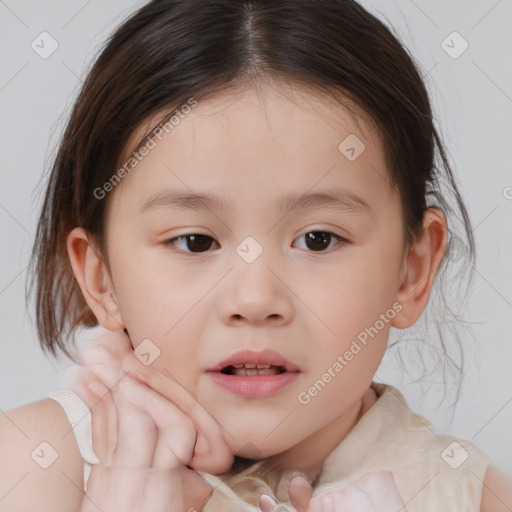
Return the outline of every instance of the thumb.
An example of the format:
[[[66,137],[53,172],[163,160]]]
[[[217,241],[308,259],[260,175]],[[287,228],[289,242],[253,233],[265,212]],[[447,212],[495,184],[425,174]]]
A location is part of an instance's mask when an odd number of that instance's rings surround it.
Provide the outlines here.
[[[301,476],[297,476],[292,478],[289,485],[289,492],[290,500],[295,509],[299,512],[307,512],[308,510],[309,504],[313,495],[313,488],[305,478]]]

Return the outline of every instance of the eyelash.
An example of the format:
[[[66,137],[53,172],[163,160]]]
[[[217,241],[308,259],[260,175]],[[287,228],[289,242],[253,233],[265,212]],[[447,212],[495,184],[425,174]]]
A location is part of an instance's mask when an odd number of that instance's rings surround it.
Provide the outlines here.
[[[337,244],[333,247],[335,248],[330,250],[314,251],[307,251],[313,253],[321,253],[332,252],[340,249],[344,246],[351,243],[350,241],[334,233],[329,231],[318,230],[314,230],[303,234],[297,238],[301,238],[308,234],[313,233],[321,233],[330,235],[337,240]],[[213,238],[203,234],[199,233],[189,233],[164,241],[164,245],[168,246],[172,246],[173,250],[177,252],[188,254],[202,254],[209,251],[198,251],[200,252],[186,251],[176,248],[174,241],[181,239],[185,239],[190,236],[200,236],[214,240]]]

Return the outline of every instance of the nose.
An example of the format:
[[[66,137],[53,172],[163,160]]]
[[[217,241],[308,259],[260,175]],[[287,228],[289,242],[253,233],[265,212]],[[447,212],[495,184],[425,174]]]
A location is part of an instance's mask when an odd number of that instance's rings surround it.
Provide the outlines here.
[[[225,324],[233,325],[250,324],[256,326],[262,325],[283,326],[291,322],[293,315],[292,292],[286,285],[286,280],[285,276],[269,268],[263,259],[248,264],[243,261],[236,263],[225,283],[219,305],[219,315]]]

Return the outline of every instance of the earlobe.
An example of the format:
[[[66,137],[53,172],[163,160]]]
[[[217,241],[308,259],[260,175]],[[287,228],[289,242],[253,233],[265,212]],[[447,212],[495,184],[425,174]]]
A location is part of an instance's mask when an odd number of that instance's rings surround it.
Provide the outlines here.
[[[114,331],[125,329],[124,321],[120,312],[109,273],[103,261],[98,256],[87,232],[82,227],[72,229],[67,238],[67,249],[73,271],[85,299],[100,324],[107,329]]]
[[[430,208],[425,213],[423,221],[423,230],[414,242],[408,252],[402,268],[398,291],[397,300],[402,306],[400,313],[396,315],[391,324],[394,327],[402,329],[409,327],[417,321],[427,304],[430,296],[437,270],[445,255],[447,244],[447,227],[445,215],[438,208]]]

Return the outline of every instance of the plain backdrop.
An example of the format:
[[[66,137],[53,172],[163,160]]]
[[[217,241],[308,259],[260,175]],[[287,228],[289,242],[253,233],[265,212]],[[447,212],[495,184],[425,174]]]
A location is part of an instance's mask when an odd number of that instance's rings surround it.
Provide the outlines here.
[[[512,476],[512,388],[510,377],[512,358],[512,339],[509,321],[512,316],[512,242],[510,222],[512,218],[512,38],[511,34],[512,4],[510,0],[417,0],[363,1],[364,6],[393,27],[420,65],[430,92],[437,122],[449,151],[449,156],[471,216],[478,249],[474,286],[470,297],[467,319],[471,322],[476,344],[467,339],[464,390],[454,410],[448,403],[437,405],[444,389],[434,379],[426,397],[422,391],[429,375],[418,385],[407,373],[406,364],[387,354],[378,372],[378,379],[399,387],[412,408],[429,419],[438,430],[469,440],[490,456],[494,463]],[[49,391],[67,386],[69,360],[48,360],[41,351],[24,295],[28,259],[34,236],[40,196],[36,195],[36,189],[51,156],[85,72],[102,42],[121,21],[144,3],[121,0],[44,0],[0,0],[0,96],[2,160],[0,166],[0,283],[1,338],[0,351],[0,413],[48,396]],[[32,48],[44,36],[46,49],[58,43],[57,49],[46,59]]]

